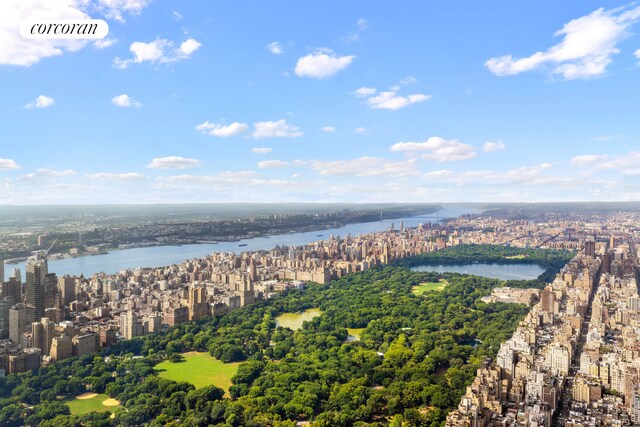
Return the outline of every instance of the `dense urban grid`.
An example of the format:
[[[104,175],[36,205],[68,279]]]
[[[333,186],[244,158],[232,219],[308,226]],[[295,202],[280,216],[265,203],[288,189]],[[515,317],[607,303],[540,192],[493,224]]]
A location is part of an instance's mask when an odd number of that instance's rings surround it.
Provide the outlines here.
[[[587,235],[582,245],[583,251],[562,269],[553,282],[541,292],[540,298],[509,340],[502,344],[495,361],[486,360],[456,409],[448,417],[446,427],[523,426],[626,426],[640,424],[640,353],[638,328],[640,319],[640,298],[638,294],[637,253],[634,245],[636,229],[625,215],[617,215],[618,227],[610,222],[603,224],[585,224],[581,227]]]
[[[639,218],[635,213],[618,212],[606,214],[547,214],[535,221],[514,213],[511,219],[502,214],[467,215],[441,224],[426,224],[408,228],[401,223],[383,232],[356,236],[335,236],[299,247],[276,247],[269,251],[217,253],[177,265],[138,270],[124,270],[114,275],[98,273],[89,278],[57,275],[48,271],[47,254],[43,250],[28,259],[24,283],[19,270],[14,270],[0,293],[0,366],[7,374],[28,371],[69,357],[86,355],[114,345],[117,341],[155,333],[174,325],[231,311],[263,299],[276,298],[282,291],[304,287],[308,281],[323,284],[338,278],[419,255],[462,245],[487,244],[529,248],[581,250],[544,290],[498,288],[482,301],[523,303],[533,307],[511,338],[501,345],[495,360],[485,360],[456,410],[448,416],[446,426],[568,426],[631,425],[640,421],[640,351],[638,345],[640,298],[638,294],[636,242]]]

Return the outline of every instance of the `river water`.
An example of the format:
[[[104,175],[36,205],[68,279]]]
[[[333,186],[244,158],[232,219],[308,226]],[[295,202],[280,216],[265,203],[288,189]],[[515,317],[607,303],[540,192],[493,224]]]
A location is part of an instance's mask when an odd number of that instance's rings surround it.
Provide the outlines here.
[[[403,221],[405,227],[414,227],[421,223],[436,222],[435,213],[427,215],[371,222],[349,224],[343,227],[307,232],[301,232],[246,239],[234,242],[221,242],[214,244],[190,244],[178,246],[156,246],[117,250],[113,250],[106,254],[48,261],[48,271],[56,273],[59,277],[66,274],[78,276],[82,274],[86,277],[99,272],[113,274],[125,269],[141,267],[158,267],[181,263],[189,259],[197,258],[209,255],[215,251],[240,253],[246,251],[269,250],[277,245],[298,246],[303,245],[316,241],[328,239],[331,235],[344,237],[349,234],[353,236],[386,230],[393,224],[397,230]],[[479,213],[479,210],[463,206],[445,205],[437,214],[440,219],[456,217],[466,214]],[[22,278],[25,279],[25,262],[14,264],[5,264],[5,281],[9,278],[13,269],[19,267],[22,271]]]

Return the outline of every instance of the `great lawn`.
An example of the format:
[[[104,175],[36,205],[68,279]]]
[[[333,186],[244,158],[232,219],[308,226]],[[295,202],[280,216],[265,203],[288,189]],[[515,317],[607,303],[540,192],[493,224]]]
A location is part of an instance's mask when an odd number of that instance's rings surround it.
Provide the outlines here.
[[[412,288],[412,292],[417,295],[422,295],[426,291],[442,291],[448,283],[446,279],[441,279],[437,282],[424,282],[419,285]]]
[[[185,381],[191,383],[197,388],[214,385],[225,390],[227,397],[229,388],[232,384],[231,379],[236,373],[240,363],[224,363],[218,360],[206,352],[190,352],[182,354],[184,361],[176,363],[169,361],[164,361],[154,367],[158,370],[161,378],[177,381]]]

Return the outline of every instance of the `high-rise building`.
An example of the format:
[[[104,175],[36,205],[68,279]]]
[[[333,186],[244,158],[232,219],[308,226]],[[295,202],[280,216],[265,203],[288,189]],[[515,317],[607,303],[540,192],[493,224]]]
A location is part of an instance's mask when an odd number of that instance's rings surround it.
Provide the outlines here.
[[[13,304],[10,298],[5,298],[0,301],[0,339],[5,339],[9,338],[9,313],[10,309]]]
[[[4,270],[4,260],[2,259],[0,259],[0,283],[4,282],[5,281]]]
[[[71,337],[70,339],[67,335],[63,335],[59,337],[54,337],[51,345],[50,356],[53,361],[61,360],[72,356],[72,351],[73,347]]]
[[[58,287],[61,294],[62,300],[62,304],[66,306],[76,299],[76,289],[75,279],[69,275],[65,275],[58,279]]]
[[[46,254],[39,253],[28,259],[26,265],[26,277],[25,302],[27,321],[27,325],[38,321],[44,316],[45,306],[45,277],[48,273],[48,268]]]
[[[203,286],[198,285],[194,285],[189,287],[188,299],[189,315],[189,320],[198,320],[203,318],[208,315],[208,305],[207,301],[206,288]]]
[[[12,269],[11,278],[15,278],[17,282],[22,283],[21,269],[17,268]]]
[[[3,297],[12,297],[15,305],[22,302],[22,285],[20,281],[15,277],[11,277],[7,282],[3,284]]]
[[[20,343],[20,338],[22,334],[26,331],[27,322],[26,321],[26,310],[24,304],[19,303],[21,304],[17,304],[9,310],[9,336],[12,341],[16,344]]]
[[[585,255],[588,257],[595,258],[596,253],[595,250],[595,238],[591,236],[590,236],[586,238],[584,248]]]

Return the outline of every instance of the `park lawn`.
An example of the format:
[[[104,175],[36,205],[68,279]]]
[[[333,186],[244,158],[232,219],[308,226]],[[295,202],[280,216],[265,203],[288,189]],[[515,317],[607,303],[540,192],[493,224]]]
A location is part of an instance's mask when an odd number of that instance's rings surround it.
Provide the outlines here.
[[[510,256],[506,256],[503,258],[510,259],[523,259],[527,257],[523,254],[519,254],[519,255]]]
[[[424,282],[419,285],[412,288],[412,292],[417,295],[422,295],[423,292],[428,291],[440,291],[444,290],[444,287],[449,284],[446,279],[441,279],[437,282]]]
[[[237,372],[240,363],[224,363],[218,360],[206,352],[190,352],[182,354],[184,358],[183,362],[176,363],[169,361],[162,362],[154,367],[159,371],[159,377],[179,382],[184,381],[191,383],[197,388],[214,385],[225,390],[225,395],[229,397],[228,390],[232,384],[231,379]]]
[[[77,415],[83,415],[93,411],[100,412],[115,412],[116,409],[121,408],[120,404],[105,405],[104,402],[111,398],[105,394],[96,394],[96,395],[87,399],[80,399],[76,397],[66,401],[65,402],[69,408],[71,413]],[[110,402],[116,403],[113,399]]]

